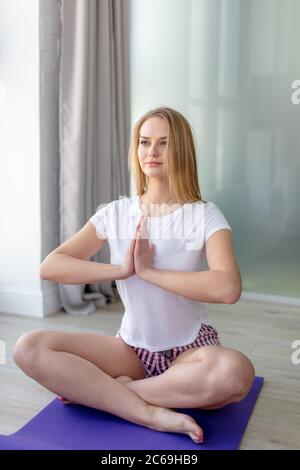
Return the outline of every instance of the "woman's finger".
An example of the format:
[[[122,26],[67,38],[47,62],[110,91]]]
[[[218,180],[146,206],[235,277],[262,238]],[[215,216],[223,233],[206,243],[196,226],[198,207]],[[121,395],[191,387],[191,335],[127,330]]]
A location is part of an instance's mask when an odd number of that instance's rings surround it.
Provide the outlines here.
[[[136,240],[140,229],[140,224],[138,224],[135,228],[134,232],[133,233],[133,239]]]
[[[142,219],[140,229],[141,237],[146,239],[148,238],[147,225],[147,219],[146,217],[142,217],[144,218]]]

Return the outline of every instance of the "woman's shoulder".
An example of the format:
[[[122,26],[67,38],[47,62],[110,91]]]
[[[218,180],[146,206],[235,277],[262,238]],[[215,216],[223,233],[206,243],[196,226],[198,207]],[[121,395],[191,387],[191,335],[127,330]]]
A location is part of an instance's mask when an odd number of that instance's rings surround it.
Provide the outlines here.
[[[203,206],[206,210],[211,209],[217,208],[218,210],[218,207],[216,203],[212,201],[208,200],[197,200],[199,201],[195,201],[195,203]]]
[[[113,215],[117,214],[122,216],[122,214],[124,215],[128,214],[128,211],[135,205],[136,201],[136,196],[121,196],[117,199],[115,199],[107,203],[102,204],[102,207],[104,207],[107,214]]]
[[[110,203],[114,208],[121,208],[132,205],[136,202],[137,196],[119,196],[119,198],[114,200]]]
[[[218,206],[215,202],[211,201],[205,201],[201,200],[203,201],[198,201],[197,206],[199,210],[206,220],[213,218],[225,217],[224,216],[223,209]]]
[[[124,206],[128,204],[132,204],[134,202],[135,196],[121,196],[117,199],[115,199],[111,201],[105,202],[99,205],[98,208],[107,207],[105,208],[113,209]]]

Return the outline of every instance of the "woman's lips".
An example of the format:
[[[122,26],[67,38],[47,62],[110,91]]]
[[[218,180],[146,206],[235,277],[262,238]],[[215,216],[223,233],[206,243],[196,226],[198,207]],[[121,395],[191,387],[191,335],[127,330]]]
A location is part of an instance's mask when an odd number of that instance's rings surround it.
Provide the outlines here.
[[[158,162],[160,163],[155,162],[153,163],[150,162],[145,164],[152,166],[160,165],[162,163]]]

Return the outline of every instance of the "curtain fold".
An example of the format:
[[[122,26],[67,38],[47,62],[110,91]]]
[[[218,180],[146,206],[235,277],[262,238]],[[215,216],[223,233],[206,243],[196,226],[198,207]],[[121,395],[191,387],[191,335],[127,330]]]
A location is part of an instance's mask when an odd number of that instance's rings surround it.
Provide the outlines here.
[[[129,61],[129,49],[128,0],[61,0],[61,28],[62,32],[60,72],[59,121],[60,143],[60,243],[72,236],[84,225],[100,204],[106,203],[130,193],[130,180],[127,163],[127,156],[130,132]],[[114,282],[104,282],[88,285],[71,285],[59,284],[59,290],[62,304],[67,313],[87,315],[108,302],[117,300],[119,296]],[[110,262],[108,243],[91,260],[106,263]]]

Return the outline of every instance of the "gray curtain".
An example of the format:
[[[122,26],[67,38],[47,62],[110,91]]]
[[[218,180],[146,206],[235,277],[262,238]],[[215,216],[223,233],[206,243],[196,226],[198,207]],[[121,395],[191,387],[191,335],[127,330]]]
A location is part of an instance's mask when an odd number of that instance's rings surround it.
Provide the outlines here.
[[[59,119],[60,149],[60,244],[79,230],[96,210],[99,205],[129,194],[130,186],[127,158],[130,131],[129,90],[129,6],[127,0],[61,0],[61,51],[60,74]],[[67,312],[73,314],[87,314],[93,312],[97,307],[119,298],[114,282],[104,282],[100,284],[78,285],[58,285],[62,304]],[[109,263],[109,249],[107,243],[104,248],[91,259],[94,261]]]

